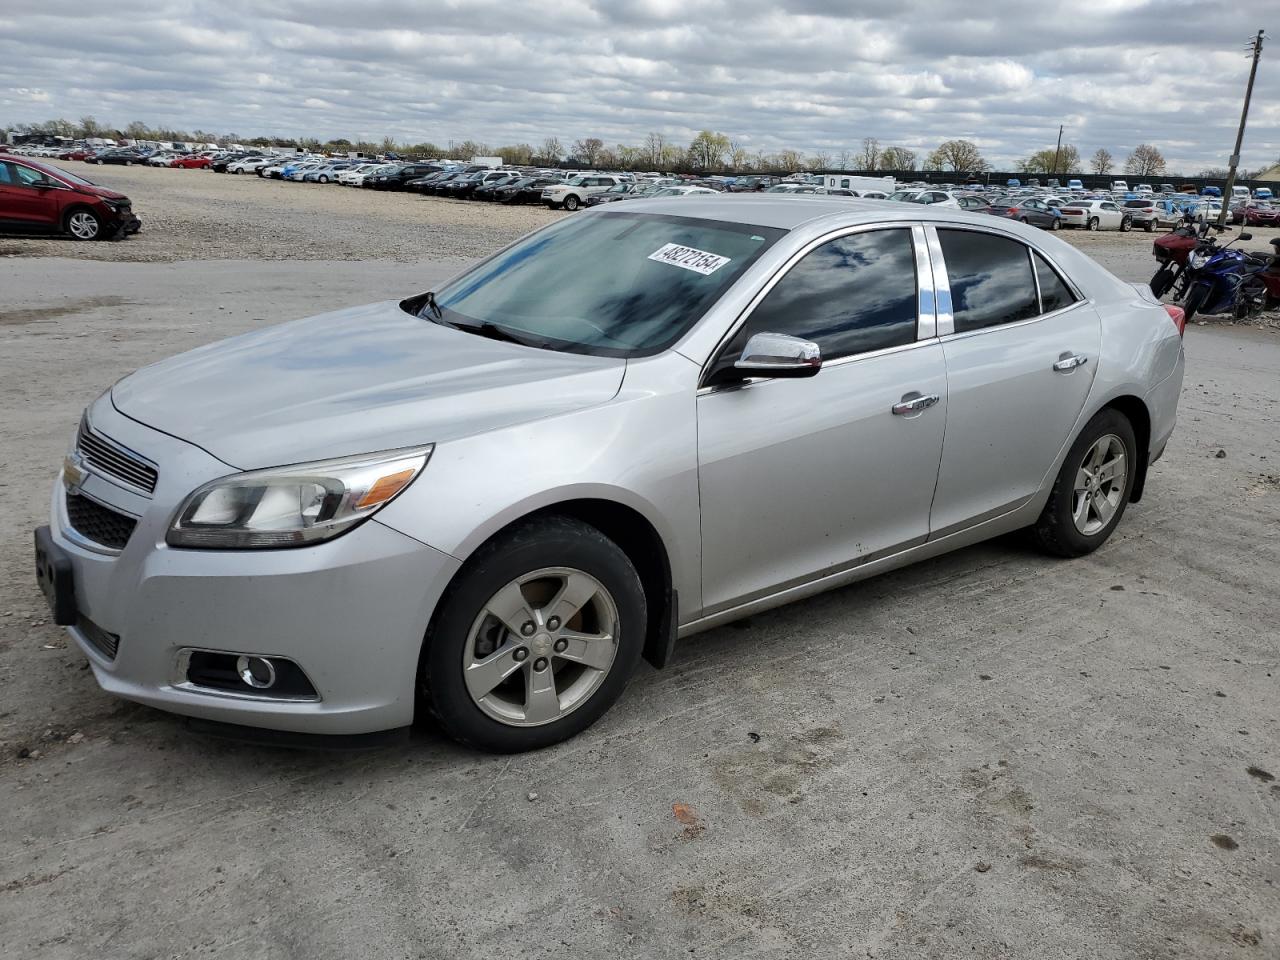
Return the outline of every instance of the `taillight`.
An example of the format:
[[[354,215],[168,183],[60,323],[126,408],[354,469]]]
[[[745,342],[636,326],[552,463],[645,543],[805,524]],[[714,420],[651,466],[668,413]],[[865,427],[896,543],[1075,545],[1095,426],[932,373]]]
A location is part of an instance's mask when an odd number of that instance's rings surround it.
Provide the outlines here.
[[[1006,210],[1005,215],[1011,217],[1016,217],[1018,212],[1017,208],[1010,208]]]
[[[1179,306],[1171,304],[1163,304],[1164,308],[1170,317],[1177,329],[1180,336],[1184,336],[1185,330],[1186,318],[1184,309]]]

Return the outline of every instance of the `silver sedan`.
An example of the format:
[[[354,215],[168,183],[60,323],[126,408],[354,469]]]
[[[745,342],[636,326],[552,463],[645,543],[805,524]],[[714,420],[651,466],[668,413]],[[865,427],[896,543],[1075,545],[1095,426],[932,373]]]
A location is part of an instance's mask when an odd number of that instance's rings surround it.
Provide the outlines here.
[[[1050,554],[1076,558],[1102,546],[1144,487],[1173,430],[1183,368],[1181,316],[1054,237],[1020,224],[933,206],[762,195],[637,200],[561,221],[518,241],[431,293],[332,313],[219,342],[144,369],[119,382],[87,409],[52,493],[50,525],[36,531],[37,579],[106,692],[199,719],[306,735],[371,735],[400,729],[429,713],[454,737],[487,750],[540,748],[582,731],[614,704],[641,659],[662,668],[678,638],[1023,527]]]

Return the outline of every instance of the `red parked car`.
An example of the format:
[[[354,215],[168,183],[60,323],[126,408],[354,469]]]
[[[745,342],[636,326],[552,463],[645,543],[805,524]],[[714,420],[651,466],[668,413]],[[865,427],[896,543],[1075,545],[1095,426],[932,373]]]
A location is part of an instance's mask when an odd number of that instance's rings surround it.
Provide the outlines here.
[[[139,231],[141,223],[132,210],[129,198],[56,167],[27,158],[0,154],[0,231],[64,233],[79,241],[120,237]]]
[[[187,169],[206,168],[210,167],[212,162],[210,158],[206,156],[189,155],[176,157],[168,163],[170,167]]]
[[[84,161],[95,152],[89,148],[75,148],[64,151],[58,155],[58,160],[69,161],[67,160]]]
[[[1269,227],[1280,226],[1280,207],[1276,207],[1267,203],[1255,202],[1248,202],[1231,208],[1230,223],[1251,226],[1258,226]]]

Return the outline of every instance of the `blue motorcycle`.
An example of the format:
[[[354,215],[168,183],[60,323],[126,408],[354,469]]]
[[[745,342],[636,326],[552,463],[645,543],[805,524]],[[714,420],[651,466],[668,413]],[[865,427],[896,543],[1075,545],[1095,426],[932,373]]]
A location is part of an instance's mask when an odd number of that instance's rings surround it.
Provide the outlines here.
[[[1234,320],[1244,320],[1265,308],[1267,297],[1266,287],[1259,275],[1267,266],[1268,260],[1231,247],[1235,240],[1252,240],[1251,233],[1242,233],[1227,244],[1215,250],[1197,249],[1190,254],[1187,264],[1188,271],[1185,297],[1182,304],[1186,320],[1190,321],[1196,314],[1231,314]]]

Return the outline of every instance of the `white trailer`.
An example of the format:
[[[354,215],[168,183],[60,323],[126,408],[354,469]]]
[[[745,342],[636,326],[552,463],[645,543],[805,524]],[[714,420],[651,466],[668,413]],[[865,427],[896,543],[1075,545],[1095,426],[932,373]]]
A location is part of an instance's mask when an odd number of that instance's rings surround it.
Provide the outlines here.
[[[896,190],[895,179],[891,176],[876,177],[858,176],[842,174],[822,174],[822,185],[829,190],[843,189],[858,192],[875,191],[882,192],[887,195],[892,193]]]

